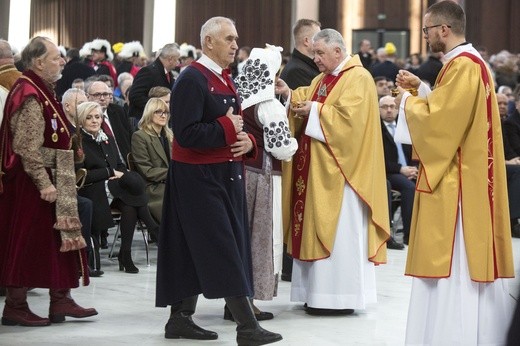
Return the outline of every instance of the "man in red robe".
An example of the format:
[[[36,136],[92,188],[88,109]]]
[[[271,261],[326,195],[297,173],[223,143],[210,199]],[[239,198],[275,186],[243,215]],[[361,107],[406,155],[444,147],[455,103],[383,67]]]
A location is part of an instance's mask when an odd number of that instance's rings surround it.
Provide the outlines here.
[[[0,285],[8,288],[2,319],[2,325],[46,326],[53,322],[63,322],[66,316],[78,318],[96,315],[97,311],[93,308],[85,309],[77,305],[70,295],[70,289],[78,286],[79,273],[83,276],[84,285],[89,284],[84,249],[85,241],[81,235],[81,224],[78,217],[76,198],[73,154],[71,144],[70,124],[54,94],[54,84],[60,77],[65,62],[55,44],[43,37],[34,37],[21,54],[26,70],[13,86],[7,100],[4,117],[0,131],[0,211],[0,255]],[[32,313],[27,304],[27,287],[49,288],[50,301],[49,318],[43,318]]]

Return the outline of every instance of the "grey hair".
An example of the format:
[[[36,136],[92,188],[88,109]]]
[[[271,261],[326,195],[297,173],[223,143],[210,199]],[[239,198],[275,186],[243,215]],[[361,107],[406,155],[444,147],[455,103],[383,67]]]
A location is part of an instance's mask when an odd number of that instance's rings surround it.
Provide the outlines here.
[[[13,58],[13,54],[14,56],[12,49],[10,45],[7,40],[0,39],[0,59],[11,58]]]
[[[315,42],[320,40],[324,41],[326,45],[340,48],[343,53],[346,54],[346,48],[342,35],[337,31],[333,29],[323,29],[314,35],[312,40]]]
[[[235,25],[234,21],[226,17],[220,17],[213,17],[209,19],[205,22],[201,28],[200,37],[201,43],[201,47],[205,46],[204,42],[206,37],[213,34],[217,33],[221,28],[222,23],[226,22],[232,24],[233,26]]]
[[[117,78],[118,85],[122,84],[124,80],[129,79],[133,80],[135,78],[128,72],[121,72]]]
[[[165,58],[176,55],[180,55],[179,49],[179,45],[176,43],[170,43],[161,48],[159,56],[162,58]]]
[[[68,88],[70,89],[66,90],[62,96],[62,105],[63,105],[68,102],[77,97],[78,94],[82,94],[86,96],[85,90],[84,92],[83,90],[76,88]]]
[[[47,54],[47,47],[45,42],[52,42],[48,37],[37,36],[30,40],[28,44],[23,50],[21,54],[21,60],[25,68],[32,68],[34,59],[39,58]]]

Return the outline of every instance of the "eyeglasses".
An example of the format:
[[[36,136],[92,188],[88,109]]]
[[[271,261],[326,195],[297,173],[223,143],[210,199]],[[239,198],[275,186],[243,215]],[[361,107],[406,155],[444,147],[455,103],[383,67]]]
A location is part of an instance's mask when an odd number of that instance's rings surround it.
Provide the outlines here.
[[[103,97],[104,98],[108,98],[112,97],[113,94],[111,93],[96,93],[92,94],[88,94],[94,98],[99,99]]]
[[[396,107],[396,105],[381,105],[380,108],[383,109],[395,109]]]
[[[423,33],[426,35],[428,35],[428,33],[429,29],[437,27],[440,27],[444,25],[449,28],[451,28],[451,25],[441,24],[438,25],[426,26],[422,28]]]
[[[154,113],[154,115],[163,117],[167,117],[169,114],[169,112],[168,111],[156,110]]]

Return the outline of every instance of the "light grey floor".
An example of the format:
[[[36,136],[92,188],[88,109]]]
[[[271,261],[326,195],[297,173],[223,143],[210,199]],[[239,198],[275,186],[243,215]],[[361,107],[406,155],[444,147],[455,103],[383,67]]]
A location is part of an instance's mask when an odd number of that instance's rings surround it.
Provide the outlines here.
[[[100,315],[84,320],[67,319],[65,323],[36,328],[0,326],[0,345],[235,345],[235,323],[222,320],[224,301],[200,299],[194,320],[202,326],[218,332],[219,337],[217,341],[164,340],[164,326],[169,314],[169,309],[154,308],[156,261],[157,248],[151,245],[152,264],[147,268],[142,238],[136,233],[133,248],[135,261],[140,270],[139,274],[128,274],[118,271],[117,261],[107,259],[108,250],[102,250],[104,277],[92,278],[90,286],[77,288],[72,294],[78,303],[86,307],[95,307]],[[281,282],[279,286],[279,297],[269,302],[258,302],[258,307],[274,313],[275,319],[260,323],[265,329],[281,333],[285,339],[276,345],[403,345],[411,280],[403,275],[407,251],[388,250],[388,264],[376,268],[378,296],[378,303],[371,305],[364,311],[357,311],[354,315],[339,317],[317,317],[305,315],[301,304],[289,302],[290,283]],[[29,292],[29,303],[33,311],[40,315],[47,315],[49,293],[41,288]],[[515,262],[519,268],[520,239],[513,239]],[[517,296],[520,280],[516,278],[510,285],[510,290]],[[517,277],[520,271],[516,268]]]

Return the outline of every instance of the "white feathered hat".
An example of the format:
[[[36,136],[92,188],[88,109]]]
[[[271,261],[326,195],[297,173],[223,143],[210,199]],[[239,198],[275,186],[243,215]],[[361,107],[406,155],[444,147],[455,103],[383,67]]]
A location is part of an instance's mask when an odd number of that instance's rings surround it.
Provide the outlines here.
[[[62,57],[65,58],[67,54],[67,50],[66,49],[63,45],[59,45],[58,47],[58,51],[59,50]]]
[[[132,42],[125,43],[122,48],[118,55],[120,58],[125,59],[132,57],[146,57],[146,55],[143,47],[139,41],[130,41]]]
[[[196,48],[192,45],[186,44],[188,43],[184,43],[179,47],[180,57],[190,57],[194,59],[197,59],[197,53]]]
[[[79,53],[80,57],[87,57],[92,55],[91,50],[91,42],[86,42],[80,50]]]
[[[112,61],[114,57],[111,49],[111,45],[109,41],[102,39],[97,38],[92,41],[90,46],[92,50],[100,50],[105,52],[107,56],[107,60]]]

